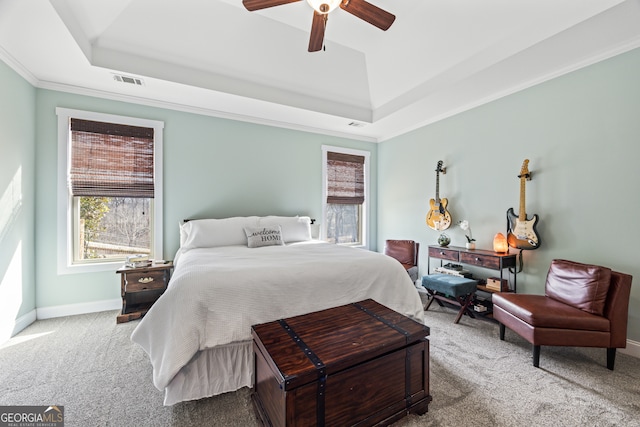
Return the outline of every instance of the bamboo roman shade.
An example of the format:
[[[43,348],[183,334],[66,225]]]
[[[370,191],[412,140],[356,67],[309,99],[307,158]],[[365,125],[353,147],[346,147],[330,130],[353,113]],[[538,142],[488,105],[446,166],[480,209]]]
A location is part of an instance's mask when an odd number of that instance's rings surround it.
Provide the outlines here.
[[[327,203],[338,204],[363,204],[365,199],[364,188],[364,169],[365,157],[361,156],[341,153],[327,152]]]
[[[69,176],[70,189],[73,196],[139,197],[154,198],[154,129],[150,128],[76,119],[71,119],[71,158]]]

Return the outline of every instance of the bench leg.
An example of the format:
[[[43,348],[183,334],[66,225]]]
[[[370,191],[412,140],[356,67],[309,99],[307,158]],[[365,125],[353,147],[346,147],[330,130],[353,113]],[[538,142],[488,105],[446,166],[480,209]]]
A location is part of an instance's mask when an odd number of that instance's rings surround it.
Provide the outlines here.
[[[441,302],[439,298],[437,298],[436,293],[435,291],[428,289],[427,289],[430,299],[424,310],[427,311],[434,300],[435,300],[440,307],[444,307],[443,303]]]
[[[464,313],[468,314],[471,318],[475,318],[475,316],[469,307],[473,298],[473,294],[469,294],[465,296],[460,296],[456,297],[461,307],[454,322],[456,325],[461,318]]]
[[[499,324],[499,334],[500,340],[504,341],[505,337],[505,330],[506,328],[504,324],[500,323]]]
[[[434,299],[434,295],[432,291],[428,290],[429,300],[429,301],[426,306],[425,305],[424,311],[427,311],[431,305],[435,298]]]
[[[437,292],[429,289],[426,289],[431,297],[430,301],[426,306],[424,310],[427,311],[434,299],[441,307],[445,307],[441,300],[445,301],[450,304],[457,305],[461,307],[454,322],[456,325],[464,313],[475,319],[475,316],[472,310],[469,308],[472,302],[474,294],[469,294],[461,296],[453,297],[442,296],[437,294]]]

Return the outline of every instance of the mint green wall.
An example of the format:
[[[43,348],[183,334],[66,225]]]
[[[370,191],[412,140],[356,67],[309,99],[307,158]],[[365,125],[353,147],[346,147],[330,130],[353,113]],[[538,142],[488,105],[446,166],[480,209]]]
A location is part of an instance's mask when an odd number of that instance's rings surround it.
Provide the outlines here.
[[[506,232],[506,210],[511,207],[519,213],[519,172],[524,158],[530,159],[529,169],[533,172],[532,180],[526,183],[526,213],[540,215],[538,230],[543,244],[537,251],[524,251],[524,272],[517,277],[518,292],[543,293],[547,269],[552,259],[561,258],[607,266],[635,276],[630,304],[628,338],[640,342],[640,265],[637,245],[640,238],[640,228],[637,223],[640,199],[640,48],[382,143],[379,147],[378,246],[387,238],[413,238],[421,242],[421,272],[426,275],[427,245],[436,243],[438,233],[425,226],[425,216],[429,208],[429,199],[435,197],[435,168],[438,160],[443,160],[448,172],[440,177],[440,196],[448,198],[450,212],[455,222],[464,219],[469,220],[478,248],[490,249],[495,232]],[[465,245],[464,233],[457,226],[447,230],[454,245]]]
[[[34,187],[35,103],[35,89],[0,60],[0,131],[0,343],[11,332],[15,319],[35,309],[34,246],[34,230],[33,232],[35,197]]]
[[[423,274],[426,266],[426,245],[435,242],[437,234],[423,222],[435,189],[435,164],[442,158],[448,173],[441,176],[441,196],[449,198],[453,220],[468,219],[479,248],[489,248],[494,233],[505,230],[505,211],[510,207],[518,208],[519,183],[516,176],[524,158],[529,158],[534,180],[527,183],[527,212],[540,214],[541,249],[524,253],[525,269],[518,277],[518,291],[542,293],[544,277],[553,257],[603,264],[640,278],[640,268],[634,248],[639,236],[634,215],[640,205],[638,155],[640,96],[640,49],[616,57],[385,142],[379,145],[47,90],[35,89],[0,61],[0,149],[0,188],[3,194],[18,180],[20,185],[20,205],[1,228],[0,273],[3,293],[6,283],[20,283],[19,295],[13,303],[16,318],[36,308],[118,299],[118,277],[113,273],[56,275],[56,183],[57,171],[56,107],[74,108],[164,121],[164,256],[170,258],[178,247],[178,222],[184,217],[303,213],[320,218],[321,209],[321,144],[368,150],[372,152],[372,249],[381,248],[386,238],[413,238],[424,244],[421,256]],[[629,339],[640,341],[640,288],[633,284],[629,321]],[[455,244],[464,244],[463,232],[454,227],[448,231]],[[0,218],[6,218],[4,202]],[[18,248],[18,270],[14,268]]]
[[[179,245],[178,223],[184,218],[279,214],[286,215],[305,214],[320,219],[322,186],[322,145],[331,145],[370,151],[372,166],[372,204],[375,208],[377,149],[376,144],[240,122],[47,90],[37,90],[37,167],[36,258],[37,308],[115,299],[119,298],[119,279],[114,272],[83,274],[58,275],[56,268],[56,232],[57,126],[56,107],[78,109],[164,121],[164,258],[172,258]],[[377,242],[376,229],[370,226],[372,242]],[[370,224],[377,222],[374,208]]]

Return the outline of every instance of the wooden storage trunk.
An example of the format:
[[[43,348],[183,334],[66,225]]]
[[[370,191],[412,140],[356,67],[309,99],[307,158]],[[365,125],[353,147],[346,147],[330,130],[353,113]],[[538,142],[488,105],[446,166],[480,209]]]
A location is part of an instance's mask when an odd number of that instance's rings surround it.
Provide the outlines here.
[[[364,301],[268,323],[252,326],[255,373],[252,399],[259,417],[266,426],[366,426],[391,424],[410,412],[422,414],[427,411],[431,398],[429,391],[429,328],[370,299]]]

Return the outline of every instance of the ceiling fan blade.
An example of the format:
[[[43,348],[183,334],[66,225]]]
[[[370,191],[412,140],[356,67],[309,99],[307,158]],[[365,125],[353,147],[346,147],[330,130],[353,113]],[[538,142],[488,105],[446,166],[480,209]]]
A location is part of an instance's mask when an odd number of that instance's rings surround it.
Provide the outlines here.
[[[314,52],[322,50],[327,17],[327,14],[321,14],[314,10],[314,12],[311,31],[308,50],[310,52]]]
[[[363,20],[383,30],[387,30],[391,26],[395,19],[396,16],[364,0],[343,0],[340,5],[342,9]]]
[[[243,4],[248,11],[253,11],[273,7],[295,2],[302,0],[243,0]]]

